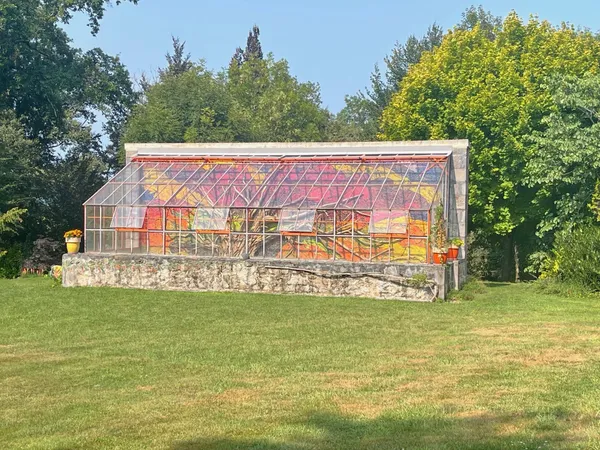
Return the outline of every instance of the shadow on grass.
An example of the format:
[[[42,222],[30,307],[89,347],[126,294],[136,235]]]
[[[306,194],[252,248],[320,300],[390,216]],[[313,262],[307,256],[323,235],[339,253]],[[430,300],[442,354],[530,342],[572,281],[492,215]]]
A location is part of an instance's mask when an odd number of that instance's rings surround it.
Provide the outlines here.
[[[257,450],[346,449],[353,450],[374,448],[378,450],[395,449],[468,449],[472,450],[495,449],[537,449],[554,448],[564,441],[564,436],[553,426],[540,430],[524,427],[523,417],[510,415],[502,416],[483,414],[472,417],[417,417],[413,419],[404,419],[385,416],[374,419],[357,420],[334,414],[317,413],[311,416],[305,421],[294,424],[301,430],[311,430],[310,437],[288,437],[285,442],[276,442],[268,439],[204,438],[178,442],[173,446],[173,450],[220,450],[224,449]],[[532,431],[539,431],[538,436]]]

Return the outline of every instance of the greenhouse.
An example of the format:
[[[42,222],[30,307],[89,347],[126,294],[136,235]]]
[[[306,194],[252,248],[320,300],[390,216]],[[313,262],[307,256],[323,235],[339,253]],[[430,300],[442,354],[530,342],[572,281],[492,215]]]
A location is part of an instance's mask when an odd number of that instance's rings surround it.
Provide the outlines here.
[[[449,145],[438,148],[395,146],[385,146],[317,147],[279,144],[283,149],[263,147],[243,152],[233,144],[224,152],[222,147],[207,148],[192,152],[154,145],[136,153],[125,167],[85,203],[85,252],[90,253],[129,253],[254,259],[259,258],[401,263],[427,263],[431,261],[430,233],[433,209],[441,203],[447,211],[449,204],[449,163],[452,149]]]

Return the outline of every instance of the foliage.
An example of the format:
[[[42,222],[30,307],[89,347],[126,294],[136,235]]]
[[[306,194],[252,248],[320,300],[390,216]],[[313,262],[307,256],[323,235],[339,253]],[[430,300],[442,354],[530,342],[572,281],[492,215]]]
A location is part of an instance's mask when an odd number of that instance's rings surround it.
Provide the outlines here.
[[[416,288],[422,288],[428,285],[429,281],[427,277],[427,274],[423,273],[419,273],[412,275],[407,281],[409,285],[410,286]]]
[[[21,248],[19,245],[13,245],[5,251],[0,254],[0,278],[16,278],[20,275],[22,267],[23,261],[23,256]]]
[[[250,142],[324,141],[329,114],[321,106],[319,85],[309,82],[301,83],[289,73],[288,63],[284,60],[276,61],[270,53],[266,59],[251,59],[239,67],[233,66],[229,67],[227,88],[232,101],[229,117],[233,127],[236,141]]]
[[[450,244],[456,247],[461,247],[464,245],[464,241],[462,239],[458,238],[453,238],[450,240]]]
[[[376,63],[370,77],[371,87],[345,98],[345,107],[335,116],[334,121],[339,122],[338,127],[345,132],[344,139],[339,139],[334,134],[329,140],[368,141],[376,139],[379,128],[379,124],[382,113],[389,104],[393,95],[399,90],[400,84],[408,73],[411,66],[418,63],[423,55],[436,49],[442,42],[444,34],[443,29],[434,22],[422,37],[418,38],[414,35],[409,36],[404,43],[397,42],[389,55],[384,58],[385,68],[384,76]],[[487,35],[489,39],[493,39],[497,30],[501,24],[501,19],[484,10],[481,6],[469,8],[463,12],[461,21],[454,29],[459,30],[471,30],[477,26]]]
[[[252,60],[263,59],[263,55],[262,46],[259,39],[260,33],[260,28],[255,24],[248,35],[245,51],[240,47],[237,48],[231,60],[230,65],[237,67],[241,67],[245,63]]]
[[[593,34],[564,25],[557,28],[533,18],[526,24],[512,12],[491,40],[488,31],[477,25],[471,30],[455,30],[447,35],[436,51],[425,54],[410,70],[382,117],[382,138],[392,140],[468,138],[471,144],[470,163],[469,211],[472,226],[490,235],[507,236],[503,264],[511,261],[513,244],[522,245],[531,240],[529,231],[539,223],[540,213],[538,205],[531,205],[536,193],[524,180],[525,166],[531,154],[528,137],[536,131],[542,131],[547,127],[542,119],[556,110],[546,79],[555,72],[579,76],[598,69],[600,58],[600,42]]]
[[[542,120],[545,130],[532,133],[531,139],[534,144],[525,169],[528,185],[536,189],[535,201],[541,216],[537,231],[540,238],[553,235],[559,229],[570,229],[579,224],[592,221],[594,213],[598,211],[597,188],[600,175],[600,75],[586,72],[581,78],[573,76],[559,76],[549,79],[547,86],[551,93],[556,109]]]
[[[593,292],[600,292],[600,226],[594,225],[589,225],[562,232],[557,234],[553,250],[544,264],[541,278],[550,278],[565,283],[579,286]]]
[[[302,83],[290,74],[286,60],[276,61],[271,54],[263,58],[259,42],[250,42],[239,65],[231,64],[227,72],[215,73],[207,70],[203,62],[194,65],[188,70],[175,76],[163,76],[154,84],[145,88],[145,99],[135,106],[124,133],[124,140],[128,142],[232,142],[319,141],[325,139],[330,114],[322,108],[318,84]],[[258,38],[258,29],[251,31],[251,39]]]
[[[172,36],[173,54],[169,53],[166,54],[167,65],[166,69],[159,69],[159,75],[161,79],[171,76],[178,76],[192,69],[194,64],[191,61],[191,56],[189,53],[185,54],[185,41],[181,42],[179,38]]]
[[[434,212],[434,216],[432,225],[431,230],[431,237],[430,237],[432,246],[439,251],[445,251],[447,247],[447,226],[446,221],[444,217],[444,206],[440,203],[435,207]]]
[[[465,301],[474,301],[477,297],[486,293],[487,289],[484,283],[480,279],[471,277],[467,281],[460,290],[455,290],[451,291],[448,295],[448,301],[458,302]]]
[[[60,264],[62,252],[63,244],[55,240],[48,238],[41,238],[34,241],[31,255],[24,260],[23,264],[23,268],[28,271],[35,272],[47,272],[53,264]]]
[[[59,237],[64,221],[71,222],[68,226],[79,225],[82,220],[82,198],[98,187],[116,166],[116,154],[124,120],[137,97],[132,88],[128,72],[118,58],[111,56],[96,48],[86,51],[73,47],[62,26],[77,12],[88,15],[92,31],[96,32],[107,2],[103,0],[16,0],[0,3],[0,212],[16,208],[27,210],[20,231],[6,242],[32,242],[41,235]],[[101,116],[105,122],[101,132],[94,130]]]
[[[475,279],[483,280],[484,279],[498,279],[498,271],[501,266],[502,254],[497,242],[493,236],[486,235],[480,231],[476,230],[470,232],[467,237],[468,248],[467,269],[468,274]]]
[[[441,43],[443,35],[443,29],[435,23],[428,28],[424,36],[419,38],[414,35],[409,36],[405,43],[396,43],[390,54],[383,59],[386,67],[385,77],[381,72],[377,64],[370,77],[371,87],[368,87],[354,95],[346,96],[345,101],[346,105],[334,119],[346,131],[345,138],[339,140],[357,141],[367,141],[375,139],[378,131],[380,115],[389,103],[393,94],[398,91],[399,84],[406,75],[410,66],[418,62],[424,52],[431,51]]]

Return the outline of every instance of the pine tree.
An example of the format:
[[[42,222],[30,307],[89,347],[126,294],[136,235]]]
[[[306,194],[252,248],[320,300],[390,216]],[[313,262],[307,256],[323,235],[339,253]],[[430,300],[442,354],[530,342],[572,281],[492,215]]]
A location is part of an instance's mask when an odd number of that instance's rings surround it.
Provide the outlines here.
[[[162,78],[169,76],[177,76],[188,71],[192,68],[193,64],[191,61],[191,57],[190,53],[185,54],[185,46],[186,42],[181,42],[180,39],[172,36],[173,54],[169,53],[165,54],[168,65],[166,69],[159,69],[159,76]]]

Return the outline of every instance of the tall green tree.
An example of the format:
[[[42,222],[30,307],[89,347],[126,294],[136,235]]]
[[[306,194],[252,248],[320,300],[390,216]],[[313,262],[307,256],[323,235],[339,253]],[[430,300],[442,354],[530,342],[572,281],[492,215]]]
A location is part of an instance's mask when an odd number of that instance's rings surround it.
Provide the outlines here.
[[[21,230],[15,239],[32,241],[41,235],[60,236],[62,226],[82,226],[82,205],[70,209],[52,200],[69,189],[81,196],[89,195],[115,166],[122,125],[136,99],[128,73],[117,57],[109,56],[100,49],[84,51],[73,46],[62,25],[70,20],[74,13],[87,13],[92,33],[96,32],[108,1],[99,0],[14,0],[0,2],[0,135],[0,188],[0,213],[15,208],[26,209]],[[81,168],[76,162],[93,160],[95,169],[89,173],[77,172]],[[102,132],[94,131],[101,114],[105,122]],[[73,171],[70,187],[64,184],[64,174]],[[103,146],[103,134],[111,142]],[[86,175],[93,175],[92,181]]]
[[[542,123],[546,128],[542,131],[536,131],[531,136],[532,148],[525,167],[526,183],[536,190],[534,201],[541,214],[537,230],[538,236],[548,241],[558,230],[565,229],[570,230],[575,226],[594,220],[600,206],[597,195],[600,177],[600,76],[596,73],[586,73],[580,78],[569,75],[552,77],[547,85],[551,93],[556,109],[542,119]]]
[[[501,236],[504,244],[506,262],[510,261],[515,243],[522,246],[531,240],[531,233],[539,221],[539,212],[530,206],[536,191],[524,182],[524,169],[532,151],[527,138],[536,131],[543,131],[546,126],[542,119],[557,109],[546,83],[548,76],[559,73],[581,76],[586,72],[599,70],[600,42],[593,34],[565,25],[557,27],[533,18],[526,24],[512,12],[491,40],[487,30],[477,25],[471,30],[456,30],[446,36],[436,51],[424,55],[419,63],[413,66],[383,114],[381,139],[443,139],[466,138],[471,141],[470,172],[470,219],[473,226],[489,235]],[[504,278],[509,277],[510,267],[503,267]]]

